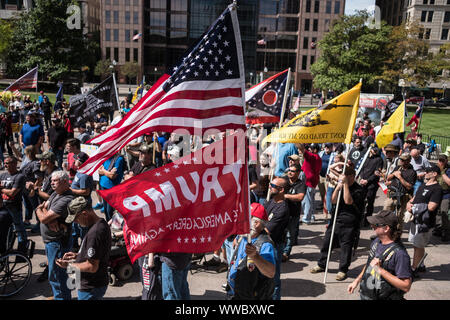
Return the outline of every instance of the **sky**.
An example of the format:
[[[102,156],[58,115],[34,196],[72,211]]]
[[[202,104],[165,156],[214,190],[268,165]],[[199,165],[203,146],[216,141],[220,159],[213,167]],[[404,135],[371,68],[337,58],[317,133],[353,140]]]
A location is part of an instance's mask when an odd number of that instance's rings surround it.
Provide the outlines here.
[[[370,6],[374,6],[375,4],[375,0],[346,0],[345,10],[345,14],[350,15],[350,14],[354,14],[354,10],[361,10],[366,9]]]

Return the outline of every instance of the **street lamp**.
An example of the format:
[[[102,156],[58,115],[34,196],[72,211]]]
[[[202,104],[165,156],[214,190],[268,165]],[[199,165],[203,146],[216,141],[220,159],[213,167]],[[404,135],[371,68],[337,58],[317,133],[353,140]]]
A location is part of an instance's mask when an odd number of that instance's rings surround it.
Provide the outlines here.
[[[118,63],[114,60],[113,60],[110,65],[109,68],[110,68],[112,73],[114,73],[115,69],[115,67],[117,64]]]
[[[253,73],[251,72],[249,73],[250,77],[250,83],[253,84]]]
[[[381,91],[381,86],[383,82],[381,81],[383,80],[379,80],[378,83],[378,91],[379,95]]]

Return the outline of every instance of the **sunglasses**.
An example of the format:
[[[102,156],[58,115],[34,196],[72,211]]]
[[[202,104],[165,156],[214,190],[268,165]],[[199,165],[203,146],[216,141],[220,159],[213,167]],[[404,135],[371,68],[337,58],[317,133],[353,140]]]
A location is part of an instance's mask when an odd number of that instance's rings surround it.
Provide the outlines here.
[[[376,229],[377,228],[386,226],[386,224],[374,224],[370,226],[374,229]]]
[[[294,172],[294,173],[299,171],[297,170],[293,170],[289,169],[288,171],[290,172]]]
[[[270,187],[277,189],[280,189],[283,188],[275,184],[271,183],[270,182]]]

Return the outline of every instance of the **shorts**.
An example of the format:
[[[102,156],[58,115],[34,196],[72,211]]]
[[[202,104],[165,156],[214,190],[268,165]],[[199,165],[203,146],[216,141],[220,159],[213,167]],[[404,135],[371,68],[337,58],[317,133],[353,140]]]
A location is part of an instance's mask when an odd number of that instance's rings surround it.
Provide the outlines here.
[[[428,244],[430,240],[432,233],[433,229],[429,229],[427,232],[419,233],[418,232],[419,225],[417,225],[413,223],[411,223],[410,227],[408,240],[414,247],[419,248],[425,248]]]

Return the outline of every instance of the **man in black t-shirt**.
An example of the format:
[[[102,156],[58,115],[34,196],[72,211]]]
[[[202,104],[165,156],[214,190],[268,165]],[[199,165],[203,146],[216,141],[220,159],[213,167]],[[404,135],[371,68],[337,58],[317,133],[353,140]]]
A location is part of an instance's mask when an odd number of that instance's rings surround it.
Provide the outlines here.
[[[413,188],[417,178],[417,174],[410,163],[411,157],[409,153],[403,153],[399,158],[398,165],[391,174],[388,175],[386,179],[386,184],[389,190],[388,193],[388,197],[385,202],[383,210],[394,211],[396,210],[396,205],[400,209],[396,212],[399,218],[400,230],[403,223],[403,216],[408,202],[412,196],[413,192]],[[399,199],[401,203],[397,203]]]
[[[419,268],[419,264],[425,253],[425,248],[429,241],[434,227],[436,223],[436,216],[443,197],[443,191],[437,180],[441,173],[440,169],[434,162],[431,166],[426,168],[425,180],[426,182],[419,187],[413,199],[407,203],[407,210],[414,215],[414,220],[411,222],[408,241],[412,243],[414,250],[412,268],[414,276],[417,276],[417,273],[424,270]]]
[[[47,133],[49,146],[51,151],[55,154],[58,164],[59,169],[62,169],[63,162],[64,150],[66,143],[67,137],[67,133],[65,129],[62,125],[60,119],[53,119],[52,122],[52,127],[49,128]]]
[[[26,251],[27,235],[23,221],[22,212],[22,194],[25,187],[25,176],[17,170],[17,160],[13,157],[10,156],[5,159],[4,163],[7,171],[0,174],[0,191],[3,202],[3,206],[0,210],[5,211],[5,210],[11,215],[16,232],[17,232],[19,245],[18,249],[21,251]]]
[[[332,203],[336,205],[340,192],[341,194],[337,216],[332,249],[340,247],[339,271],[335,280],[342,281],[346,279],[348,269],[351,263],[352,251],[355,240],[358,233],[364,207],[364,192],[361,186],[355,182],[355,169],[347,167],[345,171],[345,175],[341,175],[337,186],[332,195]],[[332,224],[334,220],[334,212],[330,220],[332,221],[326,232],[320,253],[320,258],[316,267],[310,270],[311,274],[325,271],[328,254],[331,238],[332,229]]]
[[[287,179],[279,177],[274,179],[269,185],[271,197],[271,200],[265,202],[264,207],[270,220],[267,222],[265,230],[269,235],[274,243],[276,263],[276,272],[274,278],[275,289],[274,289],[273,300],[281,300],[281,282],[280,278],[282,253],[284,248],[284,233],[289,221],[290,211],[285,195],[289,188],[289,184]]]
[[[78,292],[78,300],[98,300],[102,299],[107,289],[109,281],[108,270],[107,272],[111,245],[111,231],[106,221],[102,218],[98,217],[87,200],[83,197],[77,197],[69,203],[68,207],[69,213],[65,221],[68,224],[75,222],[89,229],[84,238],[78,253],[68,252],[62,258],[57,260],[57,264],[63,268],[69,267],[68,272],[74,272],[76,276],[79,275],[80,279],[75,279],[75,283],[79,283]],[[72,264],[73,259],[76,259]]]
[[[290,214],[289,221],[286,230],[286,242],[285,246],[283,250],[282,259],[283,262],[287,261],[292,250],[292,246],[297,244],[298,233],[299,227],[299,222],[301,211],[301,202],[305,196],[306,190],[306,186],[305,181],[298,178],[301,172],[301,167],[297,163],[296,165],[292,165],[288,168],[287,175],[289,179],[289,191],[284,195],[288,203]]]
[[[148,146],[147,144],[144,144],[140,146],[139,151],[139,161],[134,164],[130,171],[125,174],[124,179],[125,180],[140,174],[147,171],[152,170],[156,168],[154,164],[152,162],[152,153],[153,151],[152,146]]]

